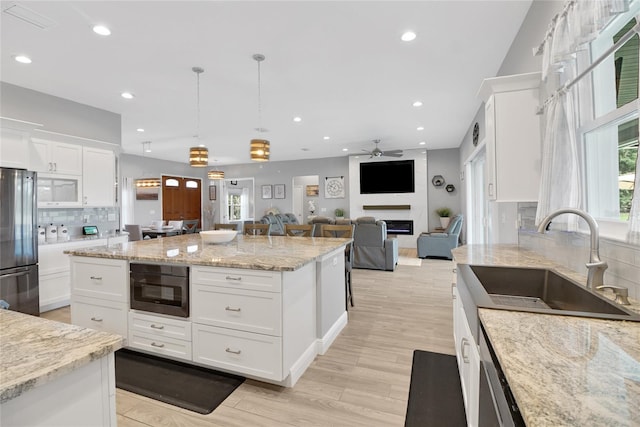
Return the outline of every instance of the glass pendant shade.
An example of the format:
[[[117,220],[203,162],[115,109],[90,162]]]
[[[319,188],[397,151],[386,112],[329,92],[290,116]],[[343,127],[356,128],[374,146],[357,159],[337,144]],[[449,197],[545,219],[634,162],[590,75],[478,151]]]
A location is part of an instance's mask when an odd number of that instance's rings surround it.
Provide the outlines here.
[[[250,154],[251,160],[258,161],[268,161],[270,154],[270,143],[268,140],[258,139],[252,139],[250,143]]]
[[[145,188],[156,188],[160,187],[162,181],[158,178],[142,178],[140,179],[136,179],[135,182],[136,187]]]
[[[189,158],[190,166],[195,167],[204,167],[208,166],[208,149],[205,147],[196,147],[190,147],[190,154]]]
[[[225,175],[224,171],[214,170],[210,170],[208,173],[208,179],[213,180],[219,180],[224,179]]]

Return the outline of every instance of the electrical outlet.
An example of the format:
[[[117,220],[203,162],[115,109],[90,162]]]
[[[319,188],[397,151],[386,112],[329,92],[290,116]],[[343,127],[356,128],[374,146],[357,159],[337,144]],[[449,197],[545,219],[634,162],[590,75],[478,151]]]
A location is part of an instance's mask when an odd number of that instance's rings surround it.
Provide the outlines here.
[[[321,212],[326,212],[326,208],[321,208]]]

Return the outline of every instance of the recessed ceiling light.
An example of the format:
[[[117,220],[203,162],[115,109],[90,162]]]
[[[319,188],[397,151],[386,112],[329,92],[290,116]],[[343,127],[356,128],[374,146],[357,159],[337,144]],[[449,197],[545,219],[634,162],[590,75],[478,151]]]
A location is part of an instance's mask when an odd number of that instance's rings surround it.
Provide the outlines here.
[[[110,29],[105,26],[101,25],[96,25],[93,27],[93,31],[97,34],[104,36],[108,36],[112,34],[111,33]]]
[[[410,31],[406,31],[406,32],[402,34],[401,39],[402,41],[409,42],[407,41],[412,41],[416,38],[416,34],[414,32]]]
[[[32,63],[32,59],[25,55],[17,55],[13,57],[16,61],[24,64],[28,64]]]
[[[420,143],[419,141],[419,145],[424,145],[427,143],[425,141],[421,141]]]
[[[139,132],[143,132],[146,131],[142,128],[137,128],[136,131]]]
[[[415,107],[419,107],[423,105],[422,101],[415,101],[412,105]]]
[[[416,130],[420,131],[424,130],[424,127],[422,126],[420,126],[416,128],[418,129]]]
[[[348,148],[343,148],[342,151],[344,152],[348,151]]]
[[[122,95],[121,96],[126,99],[133,99],[134,97],[134,95],[132,93],[128,92],[124,92],[120,94]]]
[[[293,120],[295,122],[300,122],[302,121],[301,117],[294,117]]]
[[[328,136],[324,136],[323,138],[324,140],[328,140],[331,138]]]

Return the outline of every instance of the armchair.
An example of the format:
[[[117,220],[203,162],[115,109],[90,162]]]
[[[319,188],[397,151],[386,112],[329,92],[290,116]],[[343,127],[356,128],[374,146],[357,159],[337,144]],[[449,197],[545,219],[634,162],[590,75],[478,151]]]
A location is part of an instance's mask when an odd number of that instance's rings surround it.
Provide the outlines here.
[[[422,233],[417,240],[417,252],[419,258],[434,257],[438,257],[452,259],[451,250],[458,246],[459,238],[462,229],[463,221],[462,215],[456,215],[451,220],[444,232],[440,233]]]
[[[394,271],[398,261],[398,240],[394,238],[387,238],[387,232],[386,223],[380,220],[376,221],[374,217],[361,217],[355,220],[355,229],[353,247],[354,253],[353,268],[373,269]]]

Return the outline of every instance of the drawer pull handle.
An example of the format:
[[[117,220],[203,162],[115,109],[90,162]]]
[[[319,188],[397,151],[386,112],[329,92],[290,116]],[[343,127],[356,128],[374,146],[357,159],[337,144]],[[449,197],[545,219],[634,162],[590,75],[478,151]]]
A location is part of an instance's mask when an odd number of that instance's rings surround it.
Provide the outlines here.
[[[243,279],[240,277],[226,276],[226,280],[240,281]]]
[[[226,306],[225,310],[228,311],[236,312],[240,312],[241,310],[241,308],[232,308],[228,306]]]
[[[102,280],[102,277],[96,276],[90,276],[90,279],[93,280]]]
[[[227,347],[225,350],[227,353],[230,353],[238,355],[241,354],[241,350],[234,351]]]
[[[469,358],[465,351],[465,350],[470,344],[468,339],[466,338],[462,338],[461,343],[461,355],[464,362],[465,363],[469,363]]]
[[[151,346],[159,348],[163,348],[165,345],[161,343],[162,344],[158,344],[154,342],[151,342]]]
[[[98,317],[91,317],[91,319],[92,321],[101,322],[103,321],[103,319]]]
[[[160,325],[160,326],[153,324],[150,325],[151,328],[160,330],[164,329],[164,325]]]

